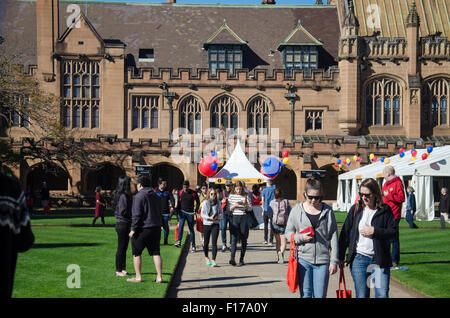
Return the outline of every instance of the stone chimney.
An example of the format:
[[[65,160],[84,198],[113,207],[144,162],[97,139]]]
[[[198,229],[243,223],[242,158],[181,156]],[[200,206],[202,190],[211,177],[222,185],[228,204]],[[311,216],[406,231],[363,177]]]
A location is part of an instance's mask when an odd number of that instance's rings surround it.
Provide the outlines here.
[[[275,0],[262,0],[262,4],[275,4]]]

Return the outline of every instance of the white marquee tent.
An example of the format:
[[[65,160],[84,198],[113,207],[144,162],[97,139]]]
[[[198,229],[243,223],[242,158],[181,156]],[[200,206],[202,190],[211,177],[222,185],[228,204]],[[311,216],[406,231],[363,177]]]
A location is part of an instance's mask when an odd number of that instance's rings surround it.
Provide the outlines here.
[[[411,151],[405,151],[405,155],[402,159],[397,155],[390,157],[390,165],[394,167],[396,175],[402,179],[406,176],[412,176],[410,185],[415,189],[416,203],[417,208],[416,215],[416,219],[430,221],[434,219],[434,206],[433,177],[450,177],[450,146],[439,147],[434,148],[429,157],[425,160],[422,159],[422,154],[426,152],[426,149],[417,149],[416,161],[411,161]],[[382,171],[386,165],[380,161],[371,164],[348,172],[340,175],[338,179],[337,201],[333,205],[334,210],[348,211],[351,206],[355,201],[358,193],[358,181],[368,178],[372,178],[376,179],[383,178]],[[405,201],[402,214],[404,215],[406,205]]]

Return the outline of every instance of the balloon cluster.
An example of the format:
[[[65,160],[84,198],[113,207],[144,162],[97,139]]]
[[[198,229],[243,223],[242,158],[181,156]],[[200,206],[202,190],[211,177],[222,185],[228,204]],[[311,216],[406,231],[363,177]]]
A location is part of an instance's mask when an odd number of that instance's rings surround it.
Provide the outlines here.
[[[270,157],[264,160],[264,161],[261,167],[261,173],[265,176],[269,178],[274,178],[278,175],[281,170],[281,167],[286,166],[290,161],[289,156],[289,152],[287,151],[283,151],[282,154],[282,159],[280,162],[278,159],[274,157]]]
[[[433,150],[433,147],[432,146],[428,146],[427,149],[427,151],[426,152],[422,154],[422,160],[426,160],[430,155]]]
[[[213,175],[217,172],[219,165],[219,157],[216,151],[212,151],[208,157],[202,159],[198,167],[199,172],[204,176],[209,177]]]
[[[343,165],[350,167],[352,163],[352,161],[350,158],[346,158],[345,160],[338,159],[337,162],[334,163],[334,166],[337,168],[342,168]],[[354,155],[352,158],[354,163],[359,162],[361,162],[362,158],[363,157]]]

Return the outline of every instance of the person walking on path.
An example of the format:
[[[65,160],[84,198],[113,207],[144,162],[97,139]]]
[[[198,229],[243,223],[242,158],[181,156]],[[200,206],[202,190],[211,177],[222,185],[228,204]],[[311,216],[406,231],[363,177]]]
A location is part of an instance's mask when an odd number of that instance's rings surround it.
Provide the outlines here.
[[[382,189],[383,193],[383,202],[389,205],[393,213],[395,220],[397,224],[397,231],[401,217],[402,203],[405,202],[404,188],[402,180],[397,176],[395,174],[395,168],[389,165],[383,169],[383,175],[385,179],[385,182]],[[392,252],[391,258],[392,256],[393,267],[397,267],[400,261],[400,248],[399,233],[398,230],[395,236],[391,242],[392,249],[391,254]]]
[[[275,199],[270,203],[273,213],[273,226],[274,236],[276,241],[276,245],[277,259],[278,263],[283,264],[284,262],[284,254],[286,247],[286,240],[285,233],[287,222],[291,208],[288,199],[282,199],[282,193],[280,188],[276,188],[274,192]]]
[[[129,275],[126,269],[126,255],[129,243],[129,234],[131,229],[132,215],[131,211],[132,207],[131,184],[131,180],[129,176],[119,178],[114,198],[116,224],[115,228],[118,236],[118,242],[115,265],[116,265],[116,276],[125,276]]]
[[[252,205],[255,206],[260,206],[262,202],[261,201],[261,193],[259,189],[259,185],[258,184],[254,184],[252,187],[252,192],[253,198]]]
[[[444,186],[441,190],[441,197],[439,205],[440,218],[441,226],[442,229],[445,229],[446,225],[445,222],[450,223],[449,219],[450,207],[450,197],[449,199],[448,189]]]
[[[50,192],[47,184],[46,181],[43,181],[43,184],[40,195],[41,195],[41,204],[44,212],[46,213],[47,205],[49,205],[50,201]]]
[[[169,222],[172,211],[173,213],[173,208],[172,204],[171,195],[167,190],[167,182],[164,178],[160,177],[158,180],[158,187],[155,191],[156,195],[159,197],[160,201],[162,219],[162,223],[164,240],[164,245],[168,245],[169,227]]]
[[[34,242],[34,236],[32,231],[24,193],[20,187],[19,183],[14,179],[0,172],[0,263],[0,299],[5,300],[10,299],[12,295],[15,271],[17,263],[17,257],[19,252],[24,252],[30,249]]]
[[[160,255],[160,246],[162,219],[160,208],[160,200],[151,187],[151,180],[149,176],[139,174],[137,182],[137,193],[134,197],[132,207],[132,230],[129,235],[131,237],[133,260],[134,268],[136,273],[135,277],[127,279],[128,282],[142,282],[141,272],[142,266],[142,252],[146,247],[150,256],[153,256],[153,260],[156,268],[157,276],[155,282],[162,283],[162,259]]]
[[[364,180],[361,184],[359,189],[360,201],[351,207],[340,233],[339,242],[339,252],[340,268],[344,266],[345,253],[348,247],[348,254],[345,262],[349,265],[355,288],[355,293],[357,298],[370,298],[370,291],[368,281],[369,276],[374,279],[375,295],[376,298],[389,298],[390,269],[392,262],[390,251],[390,241],[395,237],[398,230],[398,224],[395,219],[391,209],[389,205],[383,203],[380,187],[375,179],[370,178]]]
[[[189,181],[185,180],[183,183],[183,188],[180,192],[178,198],[178,204],[180,209],[179,216],[179,221],[180,221],[178,233],[178,240],[174,246],[180,247],[183,235],[184,227],[184,223],[187,222],[189,227],[190,235],[190,240],[192,248],[192,252],[196,252],[195,238],[194,225],[194,217],[196,212],[199,208],[200,204],[199,198],[196,192],[189,188]]]
[[[221,202],[221,206],[223,213],[223,215],[220,221],[220,225],[222,244],[222,252],[225,252],[227,249],[227,228],[230,229],[232,222],[232,212],[230,209],[230,205],[228,202],[228,198],[232,190],[232,180],[227,180],[225,184],[225,189],[219,192],[219,198]],[[230,235],[230,247],[231,245],[231,233]]]
[[[231,252],[229,264],[236,266],[235,257],[238,237],[241,242],[241,252],[240,257],[239,266],[245,265],[244,260],[245,255],[247,246],[247,241],[249,233],[249,227],[248,227],[246,211],[251,210],[252,208],[251,199],[246,193],[244,189],[244,185],[241,181],[237,181],[234,187],[233,191],[230,195],[228,199],[233,216],[231,230]]]
[[[95,224],[97,219],[100,217],[101,219],[102,224],[105,225],[104,214],[104,209],[106,206],[105,200],[104,199],[101,193],[102,189],[101,186],[97,186],[95,190],[96,194],[96,199],[95,216],[92,223],[93,227]]]
[[[273,212],[270,206],[271,201],[274,199],[274,194],[275,186],[272,179],[267,180],[267,187],[262,190],[261,196],[263,208],[264,212],[263,211],[264,227],[264,244],[268,244],[268,228],[270,223],[270,230],[269,245],[273,245],[273,235],[274,237],[273,228],[273,222],[272,224]]]
[[[418,228],[418,227],[414,222],[414,215],[416,211],[416,204],[414,192],[415,192],[413,187],[409,186],[408,185],[407,191],[408,195],[407,198],[407,202],[406,213],[405,218],[408,223],[410,228]]]
[[[304,195],[306,200],[302,203],[297,204],[291,211],[288,219],[285,234],[289,242],[293,233],[294,239],[298,249],[298,267],[300,296],[303,298],[325,298],[327,294],[329,276],[336,273],[339,261],[338,256],[338,232],[337,225],[334,213],[331,207],[322,202],[323,191],[321,182],[317,179],[313,178],[309,178],[306,183]],[[298,233],[307,230],[304,234]]]
[[[201,210],[201,215],[203,220],[204,240],[204,248],[203,246],[206,261],[206,265],[210,265],[213,267],[217,266],[216,262],[217,250],[217,243],[219,232],[219,222],[222,216],[222,212],[221,203],[218,199],[217,190],[210,188],[208,192],[208,199],[204,201]],[[212,258],[210,259],[208,254],[209,248],[209,244],[211,238],[212,246]]]
[[[202,205],[208,198],[208,186],[205,182],[201,184],[200,191],[199,193],[198,191],[199,200],[200,204],[197,211],[197,230],[200,234],[201,241],[202,243],[202,248],[204,244],[203,221],[201,214],[201,209]]]

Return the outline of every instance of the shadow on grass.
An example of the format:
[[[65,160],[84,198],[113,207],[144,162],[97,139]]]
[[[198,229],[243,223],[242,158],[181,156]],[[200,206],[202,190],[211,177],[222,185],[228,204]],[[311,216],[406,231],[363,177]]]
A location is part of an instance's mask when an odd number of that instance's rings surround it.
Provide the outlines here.
[[[73,247],[86,247],[103,245],[100,243],[40,243],[32,245],[32,248],[46,248]]]
[[[437,254],[440,252],[432,252],[424,251],[420,251],[418,252],[400,252],[401,255],[407,255],[411,254],[409,255],[422,254]]]
[[[104,224],[106,225],[98,224],[93,225],[91,224],[71,224],[66,226],[71,227],[76,227],[80,228],[85,227],[90,228],[88,227],[94,228],[111,227],[115,227],[115,224]]]
[[[406,263],[402,263],[402,267],[404,265],[413,265],[430,264],[450,264],[450,260],[444,260],[442,261],[436,261],[420,262]]]
[[[197,287],[187,288],[181,288],[177,291],[194,290],[203,289],[208,288],[206,289],[217,288],[226,288],[239,287],[246,286],[259,285],[276,283],[282,281],[276,280],[272,280],[274,281],[253,282],[247,282],[231,284],[224,284],[210,285]]]

